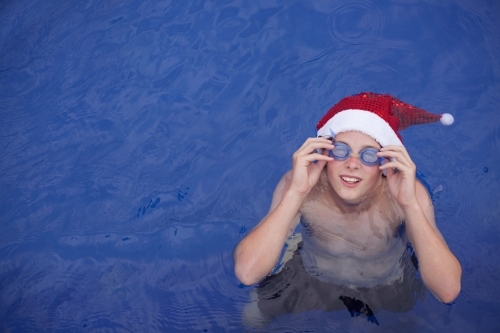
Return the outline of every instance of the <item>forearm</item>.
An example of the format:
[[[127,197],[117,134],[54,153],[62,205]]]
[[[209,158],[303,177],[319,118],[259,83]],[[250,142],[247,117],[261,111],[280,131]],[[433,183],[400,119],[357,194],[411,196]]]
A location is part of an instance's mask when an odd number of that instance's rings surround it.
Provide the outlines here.
[[[416,204],[405,208],[407,234],[419,261],[419,270],[425,284],[434,295],[444,303],[451,303],[457,296],[460,290],[461,267],[457,259],[449,249],[445,242],[430,224],[425,215],[423,210],[417,202]]]
[[[302,197],[291,192],[286,192],[283,198],[273,211],[265,217],[263,221],[244,238],[238,245],[234,253],[236,275],[241,282],[246,285],[255,284],[268,274],[276,264],[292,225],[297,215],[303,200]]]

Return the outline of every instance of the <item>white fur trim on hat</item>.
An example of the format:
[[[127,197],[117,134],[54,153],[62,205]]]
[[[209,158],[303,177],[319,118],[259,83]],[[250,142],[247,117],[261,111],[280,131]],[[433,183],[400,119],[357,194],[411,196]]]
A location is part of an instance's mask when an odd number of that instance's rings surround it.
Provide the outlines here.
[[[339,112],[326,122],[324,126],[318,130],[318,136],[330,136],[332,131],[336,135],[342,132],[353,131],[358,131],[367,135],[374,139],[383,147],[390,145],[402,146],[403,144],[396,134],[387,122],[373,112],[362,110],[349,109]]]

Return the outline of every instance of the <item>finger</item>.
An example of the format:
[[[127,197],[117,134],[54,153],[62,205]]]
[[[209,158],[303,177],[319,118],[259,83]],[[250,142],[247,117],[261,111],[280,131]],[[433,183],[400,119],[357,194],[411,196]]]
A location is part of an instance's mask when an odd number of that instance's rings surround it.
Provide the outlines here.
[[[404,153],[403,151],[399,150],[386,149],[382,148],[385,150],[380,149],[382,150],[376,153],[385,156],[401,156],[406,158],[407,157]]]
[[[389,158],[391,162],[396,161],[398,161],[406,165],[411,166],[413,165],[413,162],[409,156],[400,151],[392,151],[386,150],[388,151],[381,151],[377,153],[377,156],[382,157]]]
[[[312,154],[310,154],[302,156],[301,156],[300,160],[311,162],[316,160],[319,161],[327,161],[327,162],[332,160],[334,159],[326,155],[323,155],[316,153]]]
[[[398,161],[389,162],[386,160],[387,161],[378,168],[384,172],[388,180],[392,178],[392,176],[401,171],[401,169],[405,169],[405,174],[407,169],[408,170],[411,168],[406,167],[402,164],[397,162]]]
[[[393,175],[394,175],[396,171],[394,170],[397,170],[391,167],[388,168],[384,168],[386,169],[379,168],[382,170],[385,170],[386,171],[386,175],[387,179],[391,179]]]
[[[318,172],[321,172],[323,168],[324,168],[328,161],[322,160],[317,160],[313,162],[315,164],[313,164],[318,170]]]
[[[410,172],[414,170],[413,166],[405,164],[400,161],[396,160],[392,160],[394,161],[387,162],[379,167],[380,170],[387,170],[396,168],[400,170],[401,171],[408,171]]]
[[[310,154],[316,150],[317,149],[324,149],[329,150],[333,149],[333,146],[331,142],[332,141],[326,140],[322,141],[314,141],[306,143],[296,151],[296,154],[301,155]]]
[[[406,151],[406,148],[403,146],[390,145],[380,148],[380,151],[389,151],[387,150],[396,151]]]
[[[383,166],[379,167],[379,169],[386,172],[387,179],[390,179],[393,175],[397,173],[401,173],[404,179],[405,178],[414,178],[416,173],[416,169],[409,167],[398,162],[390,162],[392,163],[387,163]]]
[[[389,145],[391,146],[387,146],[380,149],[381,152],[392,151],[400,152],[401,154],[409,160],[411,161],[411,158],[408,152],[404,146],[399,146]]]
[[[331,140],[321,137],[317,137],[313,138],[307,138],[305,142],[301,145],[304,146],[310,143],[315,142],[323,142],[330,143],[331,145],[332,141]]]
[[[320,143],[332,145],[332,141],[324,138],[309,138],[302,144],[301,148],[304,147],[306,147],[312,144],[316,144]]]

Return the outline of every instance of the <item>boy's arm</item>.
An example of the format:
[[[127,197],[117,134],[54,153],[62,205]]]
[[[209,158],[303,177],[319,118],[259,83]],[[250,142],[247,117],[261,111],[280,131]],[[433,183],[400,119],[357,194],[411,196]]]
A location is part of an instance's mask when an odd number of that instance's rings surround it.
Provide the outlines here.
[[[406,218],[406,228],[407,234],[419,261],[419,270],[426,286],[438,299],[445,303],[451,303],[457,297],[461,287],[461,266],[457,259],[449,249],[444,239],[436,226],[433,206],[428,193],[422,184],[416,180],[416,167],[404,146],[387,146],[380,149],[377,155],[390,160],[378,168],[382,170],[387,170],[388,185],[392,195],[396,199],[403,210]]]
[[[291,192],[287,192],[291,182],[291,170],[282,177],[274,192],[271,205],[269,212],[261,221],[238,245],[234,253],[235,265],[235,272],[237,277],[243,284],[248,285],[254,284],[258,282],[270,272],[276,264],[285,242],[287,238],[293,231],[300,221],[299,211],[303,198],[294,196]]]
[[[293,168],[283,176],[274,193],[270,212],[238,245],[234,253],[235,265],[235,274],[243,284],[250,285],[258,282],[270,272],[275,265],[291,229],[293,230],[300,220],[299,214],[300,208],[304,199],[316,184],[327,162],[333,160],[328,155],[327,150],[333,148],[332,142],[325,138],[308,138],[304,143],[293,155]],[[321,154],[316,151],[322,150]]]
[[[429,194],[425,188],[420,182],[416,181],[416,193],[418,204],[405,208],[407,234],[410,241],[419,261],[419,270],[425,284],[432,293],[441,301],[445,303],[450,303],[454,301],[461,289],[461,282],[460,284],[462,270],[460,264],[457,259],[449,249],[443,237],[437,228],[434,215],[434,209]]]

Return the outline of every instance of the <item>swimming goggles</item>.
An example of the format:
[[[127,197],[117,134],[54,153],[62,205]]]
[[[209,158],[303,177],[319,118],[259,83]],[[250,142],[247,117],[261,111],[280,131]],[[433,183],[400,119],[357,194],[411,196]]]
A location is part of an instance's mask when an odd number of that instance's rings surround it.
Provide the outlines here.
[[[375,154],[380,151],[374,148],[368,147],[363,149],[359,153],[359,158],[362,163],[367,166],[375,166],[384,163],[384,158],[380,157]],[[334,158],[335,160],[342,161],[346,160],[350,155],[351,157],[352,152],[351,148],[346,144],[341,142],[337,142],[333,141],[334,149],[328,151],[330,157]]]

